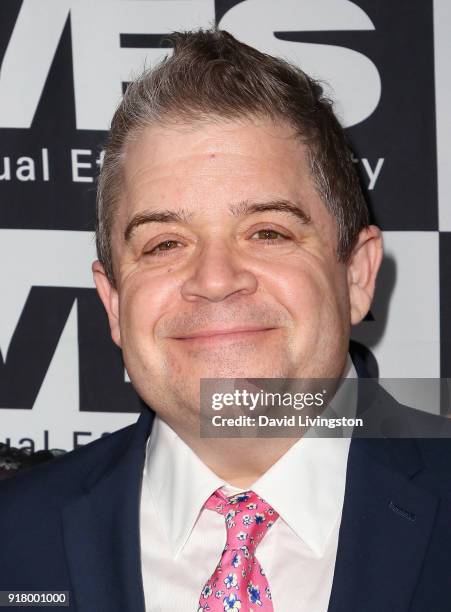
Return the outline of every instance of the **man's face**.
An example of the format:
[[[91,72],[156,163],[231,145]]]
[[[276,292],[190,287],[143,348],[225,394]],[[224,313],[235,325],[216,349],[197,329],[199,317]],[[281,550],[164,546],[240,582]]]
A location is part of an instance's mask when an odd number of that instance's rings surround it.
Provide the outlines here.
[[[308,163],[307,151],[287,125],[262,120],[151,127],[127,147],[124,174],[124,191],[113,230],[113,257],[117,288],[104,293],[114,341],[121,346],[128,374],[141,397],[160,414],[185,406],[192,415],[198,408],[200,378],[270,378],[333,377],[341,374],[346,357],[350,324],[350,301],[348,268],[337,260],[337,226],[315,189]]]

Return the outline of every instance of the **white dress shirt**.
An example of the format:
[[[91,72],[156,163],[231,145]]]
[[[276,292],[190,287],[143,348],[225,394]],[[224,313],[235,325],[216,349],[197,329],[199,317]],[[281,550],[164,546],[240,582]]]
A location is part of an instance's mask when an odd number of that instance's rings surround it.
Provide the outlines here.
[[[203,504],[217,488],[222,487],[225,494],[230,495],[243,490],[232,486],[209,469],[191,449],[166,423],[156,416],[147,445],[141,498],[140,521],[142,571],[146,612],[197,612],[201,591],[217,565],[226,540],[225,519],[219,513],[203,508]],[[275,463],[249,487],[274,507],[280,516],[258,546],[256,556],[265,572],[271,592],[274,612],[327,612],[334,572],[344,496],[350,438],[318,438],[314,434],[300,439]],[[356,379],[355,370],[349,355],[344,376]],[[346,403],[355,403],[355,398],[346,397]]]

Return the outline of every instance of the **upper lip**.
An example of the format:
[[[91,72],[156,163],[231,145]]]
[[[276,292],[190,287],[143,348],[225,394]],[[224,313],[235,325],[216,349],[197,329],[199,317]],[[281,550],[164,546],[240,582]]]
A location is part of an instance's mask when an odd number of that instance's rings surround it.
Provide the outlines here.
[[[184,339],[200,337],[206,337],[223,334],[227,334],[243,332],[260,331],[274,329],[270,327],[264,326],[241,326],[237,327],[231,328],[209,329],[206,329],[195,331],[185,335],[177,336],[176,339]]]

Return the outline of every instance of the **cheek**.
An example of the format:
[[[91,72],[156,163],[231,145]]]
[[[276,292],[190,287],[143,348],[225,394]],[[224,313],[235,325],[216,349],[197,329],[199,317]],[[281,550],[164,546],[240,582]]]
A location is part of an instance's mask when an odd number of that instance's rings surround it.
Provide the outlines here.
[[[163,314],[167,312],[173,302],[173,289],[169,283],[161,278],[150,278],[138,273],[133,278],[129,278],[121,288],[120,318],[121,334],[124,344],[131,341],[138,342],[143,341],[147,343],[153,336],[155,327]]]
[[[141,331],[144,327],[144,317],[141,305],[141,296],[133,292],[128,293],[124,292],[120,304],[120,322],[122,345],[124,355],[127,354],[130,347],[135,346],[140,342]]]
[[[312,332],[319,327],[335,325],[337,320],[343,320],[348,310],[348,299],[346,277],[340,267],[322,267],[313,262],[309,265],[305,265],[295,270],[286,270],[278,276],[278,283],[279,299],[285,306],[296,323],[303,328]]]

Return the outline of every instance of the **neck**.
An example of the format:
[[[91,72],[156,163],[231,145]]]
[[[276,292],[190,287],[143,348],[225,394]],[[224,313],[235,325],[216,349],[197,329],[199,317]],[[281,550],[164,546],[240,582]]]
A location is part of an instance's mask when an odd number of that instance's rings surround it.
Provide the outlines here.
[[[281,437],[271,438],[259,437],[237,438],[223,438],[199,437],[199,417],[191,414],[192,418],[181,423],[179,418],[175,418],[178,412],[165,416],[164,420],[213,472],[228,483],[236,487],[245,489],[249,488],[299,440],[305,432],[301,431],[299,437]],[[340,373],[330,379],[330,387],[328,397],[332,399],[340,383]],[[345,368],[346,356],[340,369],[342,378],[346,376]]]

